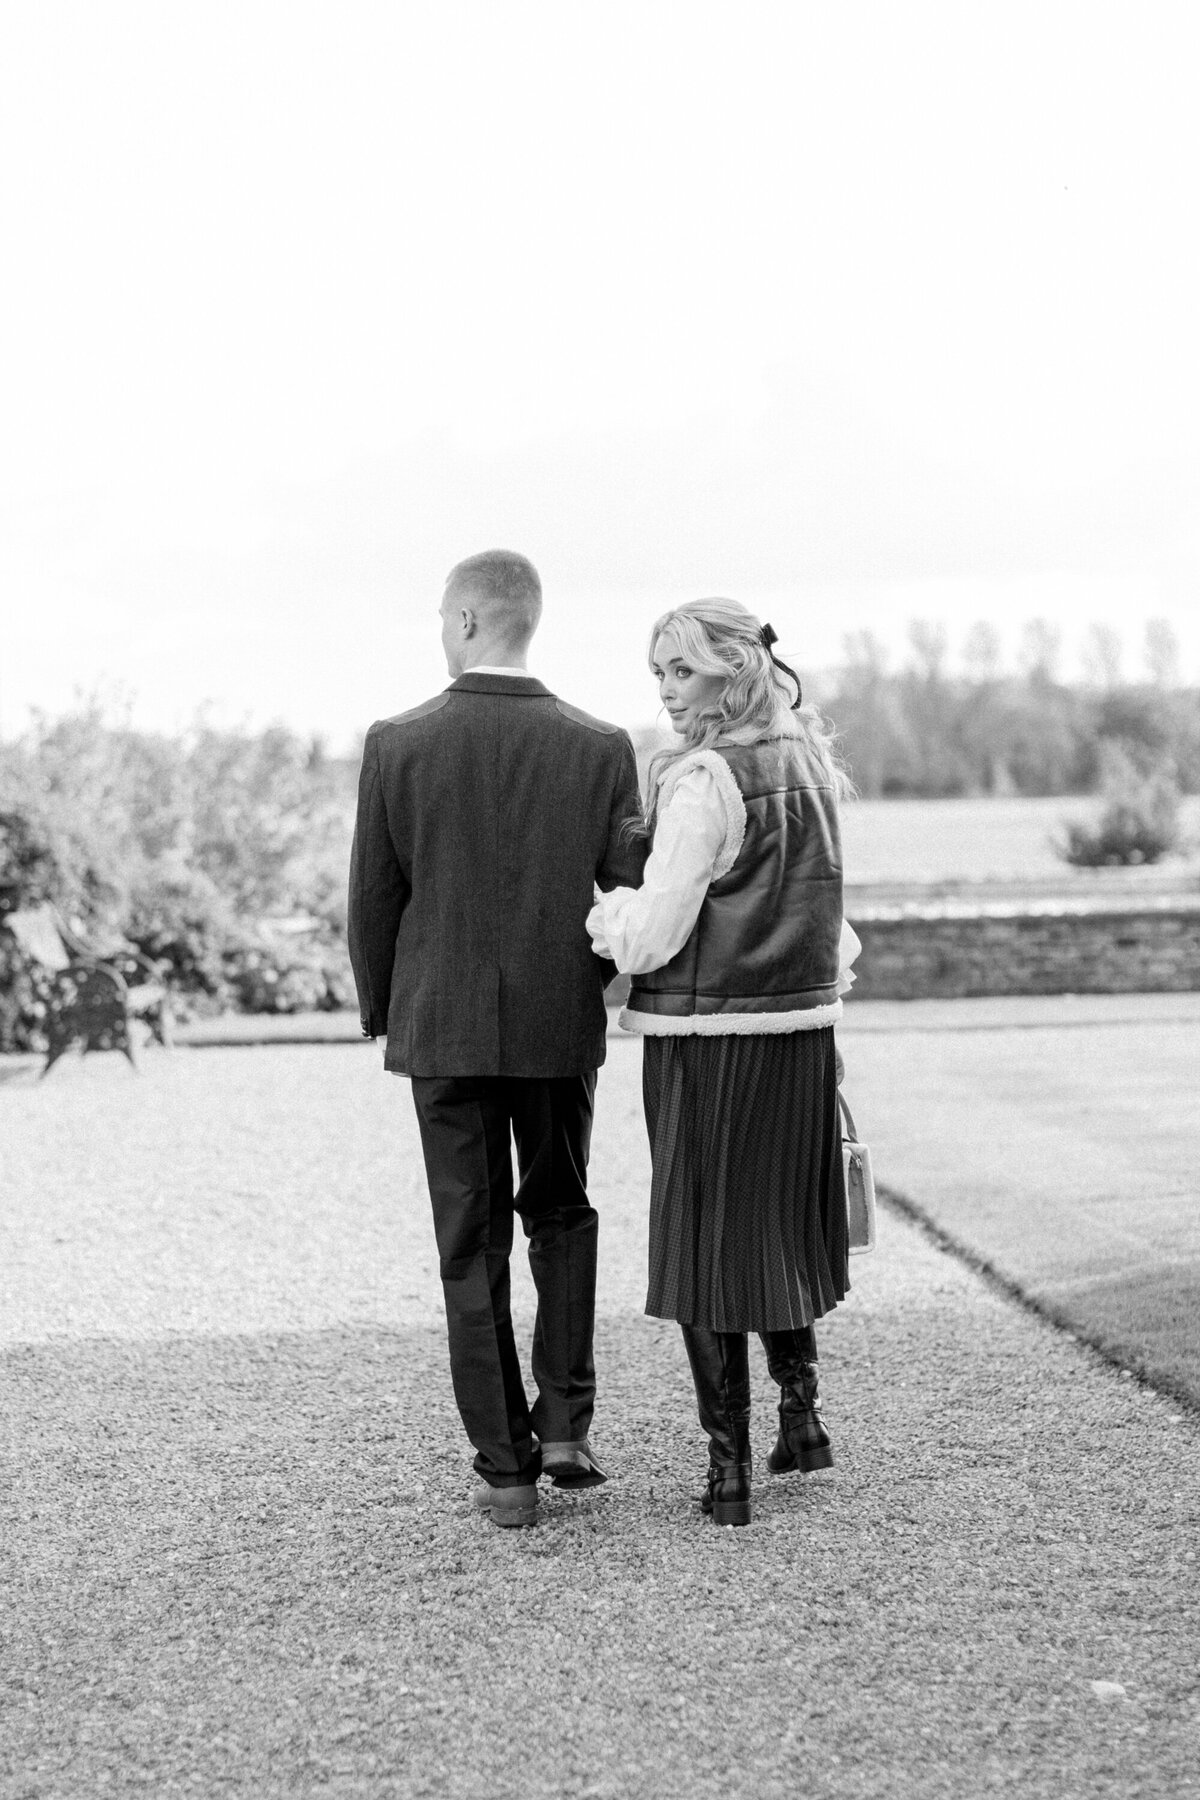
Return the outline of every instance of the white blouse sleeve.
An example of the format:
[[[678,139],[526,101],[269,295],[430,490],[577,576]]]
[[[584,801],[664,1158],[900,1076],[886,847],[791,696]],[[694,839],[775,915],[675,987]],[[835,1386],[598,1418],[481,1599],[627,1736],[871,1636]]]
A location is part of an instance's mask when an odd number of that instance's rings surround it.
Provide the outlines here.
[[[596,954],[611,958],[623,974],[644,974],[667,964],[691,934],[727,836],[727,815],[712,771],[701,764],[682,773],[659,814],[641,888],[618,887],[599,897],[586,922]]]
[[[854,929],[847,921],[843,920],[839,945],[839,964],[837,992],[839,996],[849,991],[856,978],[852,965],[862,951],[862,944]]]

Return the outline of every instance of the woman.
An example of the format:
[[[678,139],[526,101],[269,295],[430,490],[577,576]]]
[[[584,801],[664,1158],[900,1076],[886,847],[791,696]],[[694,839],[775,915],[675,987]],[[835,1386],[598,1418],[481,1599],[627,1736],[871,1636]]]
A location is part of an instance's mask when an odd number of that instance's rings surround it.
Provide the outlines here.
[[[849,1285],[834,1032],[845,987],[838,801],[849,788],[818,714],[801,706],[799,680],[771,654],[775,633],[734,600],[690,601],[660,617],[652,633],[649,661],[679,743],[651,761],[645,829],[653,841],[641,889],[618,888],[599,898],[588,919],[594,949],[634,978],[620,1024],[644,1039],[643,1094],[653,1162],[648,1313],[680,1322],[692,1370],[701,1424],[710,1436],[710,1470],[702,1507],[719,1524],[744,1525],[751,1519],[750,1395],[746,1333],[759,1332],[781,1393],[778,1440],[767,1462],[772,1471],[825,1468],[834,1460],[818,1397],[814,1322],[842,1299]]]

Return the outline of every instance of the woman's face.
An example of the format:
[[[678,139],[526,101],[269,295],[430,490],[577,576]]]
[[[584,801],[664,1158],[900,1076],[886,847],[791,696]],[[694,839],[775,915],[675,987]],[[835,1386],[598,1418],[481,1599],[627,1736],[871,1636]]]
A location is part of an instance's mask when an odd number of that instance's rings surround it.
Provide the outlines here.
[[[728,683],[725,676],[697,673],[686,660],[683,650],[672,630],[668,628],[659,637],[654,647],[652,669],[659,686],[660,699],[671,720],[672,728],[681,735],[686,735],[700,713],[710,711]]]

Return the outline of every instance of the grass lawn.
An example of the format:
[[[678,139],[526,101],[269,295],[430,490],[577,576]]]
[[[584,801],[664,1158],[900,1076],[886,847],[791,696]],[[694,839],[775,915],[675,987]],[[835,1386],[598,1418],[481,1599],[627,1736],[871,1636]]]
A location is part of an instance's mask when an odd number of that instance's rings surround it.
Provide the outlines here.
[[[1104,803],[1096,796],[1080,797],[862,801],[847,804],[842,816],[846,882],[856,885],[886,885],[988,882],[1077,885],[1090,879],[1087,872],[1073,870],[1056,856],[1052,845],[1067,819],[1094,820]],[[1200,885],[1200,796],[1188,796],[1181,806],[1183,853],[1152,868],[1127,872],[1134,888],[1165,878],[1189,878]]]
[[[1081,997],[1059,1001],[848,1006],[842,1036],[849,1092],[860,1132],[872,1147],[877,1180],[901,1193],[938,1226],[1029,1294],[1052,1316],[1108,1348],[1115,1358],[1200,1403],[1200,996]]]

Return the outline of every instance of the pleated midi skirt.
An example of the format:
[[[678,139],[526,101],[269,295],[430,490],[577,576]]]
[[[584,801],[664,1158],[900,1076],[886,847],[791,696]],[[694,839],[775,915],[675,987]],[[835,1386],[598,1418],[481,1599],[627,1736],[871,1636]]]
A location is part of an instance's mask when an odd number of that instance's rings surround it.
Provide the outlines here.
[[[754,1332],[800,1328],[832,1309],[849,1289],[846,1217],[833,1027],[779,1034],[644,1036],[643,1095],[653,1166],[650,1216],[648,1314],[721,1331]]]

